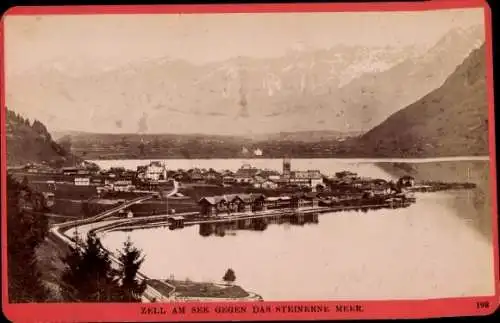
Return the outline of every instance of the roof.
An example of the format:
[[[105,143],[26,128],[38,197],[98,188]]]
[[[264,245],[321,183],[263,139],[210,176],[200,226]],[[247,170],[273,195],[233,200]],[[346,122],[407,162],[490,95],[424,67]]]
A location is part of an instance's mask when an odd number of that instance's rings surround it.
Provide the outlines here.
[[[284,201],[291,200],[291,197],[289,196],[281,196],[277,197],[268,197],[267,196],[266,201]]]
[[[125,185],[131,185],[132,182],[130,181],[118,181],[114,182],[115,187],[116,186]]]
[[[225,202],[229,202],[228,201],[224,196],[213,196],[209,197],[204,197],[200,199],[198,203],[200,203],[203,201],[205,201],[212,205],[215,205],[223,201]]]
[[[219,203],[223,201],[226,202],[231,202],[235,200],[235,199],[239,199],[244,202],[247,203],[251,203],[255,201],[256,199],[266,197],[262,194],[229,194],[225,195],[217,196],[204,197],[200,199],[198,203],[205,201],[212,205],[218,204]]]

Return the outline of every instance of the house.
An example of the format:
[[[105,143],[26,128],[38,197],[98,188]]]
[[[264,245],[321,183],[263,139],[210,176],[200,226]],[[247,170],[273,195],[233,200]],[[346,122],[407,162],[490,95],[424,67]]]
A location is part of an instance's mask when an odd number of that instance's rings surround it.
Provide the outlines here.
[[[304,193],[304,194],[300,200],[307,201],[307,206],[316,207],[320,206],[319,205],[319,202],[321,198],[322,194],[318,192],[307,192],[309,193]]]
[[[190,177],[188,173],[182,170],[177,170],[171,177],[171,178],[179,182],[188,182],[190,179]]]
[[[231,176],[227,175],[229,176],[224,176],[222,180],[224,185],[232,185],[236,183],[236,178],[233,176]]]
[[[162,181],[167,179],[167,170],[164,164],[160,162],[156,161],[154,161],[147,165],[145,170],[144,173],[144,179],[151,181]]]
[[[289,176],[283,176],[282,179],[287,181],[288,184],[294,184],[298,186],[306,186],[312,188],[313,190],[319,185],[324,185],[322,173],[318,170],[308,170],[306,171],[294,171],[290,172]]]
[[[269,197],[265,198],[264,203],[266,209],[275,209],[288,208],[292,207],[293,201],[292,197],[290,196],[282,195],[284,196],[274,197]]]
[[[373,181],[369,178],[355,178],[350,181],[351,185],[356,188],[363,189],[371,189],[373,186]]]
[[[210,217],[220,215],[229,215],[234,212],[255,212],[265,210],[265,196],[261,194],[231,194],[229,195],[206,197],[201,198],[198,203],[200,207],[200,214],[203,216]]]
[[[352,172],[348,171],[343,171],[335,173],[335,177],[339,179],[346,180],[353,180],[357,178],[358,177],[357,173]]]
[[[96,184],[98,185],[103,183],[103,179],[101,177],[97,177],[95,176],[91,178],[91,182],[92,184]]]
[[[251,184],[254,182],[253,178],[258,174],[259,170],[259,169],[255,168],[248,164],[244,164],[235,174],[235,178],[237,183],[247,184]]]
[[[120,180],[122,181],[117,181],[113,183],[113,191],[120,192],[129,192],[134,190],[136,188],[132,185],[132,181],[128,180]]]
[[[259,176],[266,179],[271,179],[271,177],[277,179],[280,177],[280,173],[277,171],[265,169],[264,170],[260,170],[257,174]]]
[[[198,203],[200,207],[200,215],[207,217],[211,217],[216,216],[224,212],[228,212],[228,203],[227,199],[223,196],[214,196],[210,197],[204,197],[200,199]]]
[[[205,181],[202,170],[198,169],[199,168],[196,168],[188,170],[189,177],[191,182],[198,183],[202,183]]]
[[[375,179],[371,182],[376,186],[388,186],[389,183],[386,180],[382,179]]]
[[[237,212],[256,212],[261,211],[265,209],[265,203],[264,205],[265,197],[263,194],[236,194],[229,200],[231,208]]]
[[[203,175],[205,179],[205,180],[210,181],[216,180],[220,178],[221,176],[218,172],[213,169],[210,169],[205,173]]]
[[[76,173],[78,175],[82,176],[89,175],[91,174],[90,170],[84,169],[78,169]]]
[[[75,177],[74,180],[74,185],[77,186],[89,186],[90,184],[90,178],[88,177]]]
[[[261,184],[261,188],[264,189],[273,189],[273,190],[278,188],[278,184],[274,181],[269,179],[262,183]]]
[[[254,150],[253,154],[256,156],[261,156],[263,155],[263,151],[260,149],[258,148]]]
[[[78,175],[77,174],[79,170],[77,167],[65,167],[62,169],[62,173],[67,176],[76,175]]]
[[[278,188],[278,184],[274,181],[267,179],[262,179],[260,180],[255,182],[254,185],[255,188],[266,189],[276,189]]]
[[[234,172],[233,172],[230,170],[224,170],[221,172],[221,176],[234,176]]]
[[[403,187],[411,187],[415,185],[415,178],[411,176],[407,175],[400,177],[399,179],[397,183],[398,183],[398,186]]]

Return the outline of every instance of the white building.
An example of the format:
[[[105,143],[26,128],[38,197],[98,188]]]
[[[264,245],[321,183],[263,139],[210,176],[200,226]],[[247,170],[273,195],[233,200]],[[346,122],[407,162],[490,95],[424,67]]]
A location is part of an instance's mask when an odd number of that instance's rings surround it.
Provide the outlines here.
[[[134,190],[135,188],[136,187],[132,185],[132,181],[126,180],[122,180],[124,181],[117,181],[113,183],[113,191],[122,192],[129,192]]]
[[[86,177],[78,177],[74,178],[74,185],[77,186],[89,186],[90,184],[90,178]]]
[[[291,171],[289,175],[283,175],[281,179],[289,184],[294,184],[304,186],[309,186],[314,190],[317,185],[324,185],[323,176],[319,170],[309,170],[305,171]]]
[[[257,156],[261,156],[263,155],[263,151],[260,149],[258,148],[254,150],[254,155]]]
[[[145,168],[144,178],[148,180],[159,181],[166,180],[167,178],[167,170],[165,164],[158,162],[152,162]]]

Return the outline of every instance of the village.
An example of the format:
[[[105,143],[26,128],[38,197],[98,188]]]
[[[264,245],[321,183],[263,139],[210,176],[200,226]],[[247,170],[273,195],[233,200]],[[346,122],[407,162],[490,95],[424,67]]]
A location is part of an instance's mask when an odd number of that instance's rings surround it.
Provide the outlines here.
[[[121,216],[136,217],[162,215],[189,214],[189,220],[255,215],[283,213],[283,210],[300,210],[304,212],[316,212],[340,210],[355,208],[365,209],[379,206],[406,207],[415,201],[414,192],[432,191],[438,189],[469,188],[474,184],[462,183],[449,184],[437,183],[416,183],[412,176],[404,176],[395,181],[389,181],[378,178],[364,178],[355,173],[341,170],[331,177],[316,170],[292,170],[292,160],[284,158],[281,171],[257,168],[245,163],[237,171],[193,168],[186,170],[180,169],[172,170],[163,162],[153,161],[134,170],[116,167],[101,169],[93,163],[85,162],[77,166],[54,169],[42,164],[31,164],[8,170],[12,174],[22,180],[27,180],[31,186],[42,192],[43,202],[51,213],[73,217],[89,217],[119,205],[129,200],[143,196],[151,196],[148,200],[132,205],[121,212]]]

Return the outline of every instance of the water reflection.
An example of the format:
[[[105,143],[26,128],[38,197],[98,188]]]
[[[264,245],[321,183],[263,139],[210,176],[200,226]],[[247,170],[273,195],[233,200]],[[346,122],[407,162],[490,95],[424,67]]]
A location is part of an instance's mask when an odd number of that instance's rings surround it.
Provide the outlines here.
[[[265,231],[269,225],[281,225],[286,224],[298,226],[302,226],[312,224],[314,225],[319,224],[318,213],[313,213],[311,214],[302,214],[284,215],[274,216],[276,217],[260,218],[246,219],[223,223],[203,223],[199,225],[199,235],[204,237],[213,236],[223,237],[227,235],[236,235],[236,232],[240,230],[253,231]]]

